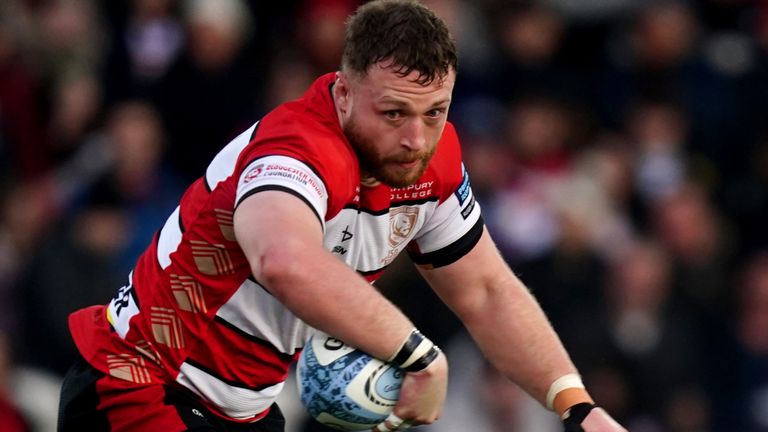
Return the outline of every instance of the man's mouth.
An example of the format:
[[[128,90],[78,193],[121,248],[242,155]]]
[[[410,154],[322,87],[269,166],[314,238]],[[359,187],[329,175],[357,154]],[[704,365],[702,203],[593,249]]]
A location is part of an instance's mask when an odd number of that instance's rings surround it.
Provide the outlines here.
[[[413,168],[417,166],[420,160],[418,159],[414,159],[416,160],[406,161],[400,161],[396,162],[398,166],[402,167],[403,168],[409,169]]]

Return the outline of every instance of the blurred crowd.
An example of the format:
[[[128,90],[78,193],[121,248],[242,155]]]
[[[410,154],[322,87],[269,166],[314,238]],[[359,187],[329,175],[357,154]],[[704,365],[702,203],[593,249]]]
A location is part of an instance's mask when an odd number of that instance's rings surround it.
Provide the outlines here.
[[[598,402],[635,432],[768,431],[768,2],[756,0],[423,0],[449,23],[459,48],[460,66],[450,119],[457,126],[474,189],[489,228],[511,266],[540,301]],[[300,96],[317,75],[338,69],[345,17],[356,9],[358,0],[284,0],[279,2],[234,0],[1,0],[0,5],[0,426],[7,432],[55,430],[59,380],[75,356],[66,323],[68,313],[82,306],[107,302],[190,182],[201,175],[211,157],[239,132],[281,102]],[[558,427],[483,361],[454,318],[416,276],[411,265],[400,260],[382,281],[381,287],[453,358],[446,418],[428,430],[439,432],[558,431]],[[320,430],[309,422],[303,430]]]

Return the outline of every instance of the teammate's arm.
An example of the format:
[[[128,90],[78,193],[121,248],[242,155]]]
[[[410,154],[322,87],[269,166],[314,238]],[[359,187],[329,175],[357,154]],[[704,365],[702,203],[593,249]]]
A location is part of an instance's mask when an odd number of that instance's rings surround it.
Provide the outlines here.
[[[261,191],[246,198],[238,206],[234,214],[234,227],[237,240],[248,260],[254,277],[261,283],[283,304],[306,323],[336,337],[380,359],[390,359],[400,348],[414,327],[411,321],[360,276],[322,247],[322,227],[316,216],[307,204],[291,194],[280,191]],[[402,391],[404,402],[395,412],[399,416],[417,423],[431,423],[439,415],[445,395],[447,364],[441,353],[426,369],[416,373],[407,373]]]
[[[593,403],[585,390],[572,386],[574,379],[578,381],[577,372],[568,355],[535,299],[504,262],[486,230],[475,247],[466,255],[454,263],[438,268],[419,267],[422,274],[441,298],[460,318],[481,349],[495,367],[544,405],[549,405],[562,417],[573,406],[579,403]],[[584,415],[591,421],[579,422],[585,431],[625,431],[600,408]],[[552,386],[556,381],[564,384]],[[589,425],[599,424],[598,428]]]

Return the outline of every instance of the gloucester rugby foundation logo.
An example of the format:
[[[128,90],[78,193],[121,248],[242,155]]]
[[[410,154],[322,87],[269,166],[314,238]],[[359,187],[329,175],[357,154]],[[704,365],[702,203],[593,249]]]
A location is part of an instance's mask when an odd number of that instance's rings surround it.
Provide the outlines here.
[[[253,180],[259,176],[262,172],[263,170],[264,164],[258,164],[252,168],[245,174],[243,182],[247,183]]]
[[[401,244],[408,238],[417,222],[419,211],[419,207],[398,207],[400,208],[391,209],[389,214],[390,220],[390,224],[389,245],[394,248],[398,247]]]

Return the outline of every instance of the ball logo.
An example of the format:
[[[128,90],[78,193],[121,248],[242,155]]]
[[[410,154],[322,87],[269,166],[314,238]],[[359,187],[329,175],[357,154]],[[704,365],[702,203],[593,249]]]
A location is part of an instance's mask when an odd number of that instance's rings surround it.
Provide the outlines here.
[[[402,378],[402,372],[397,368],[392,367],[390,364],[382,364],[367,378],[364,388],[364,392],[368,399],[376,405],[385,406],[394,406],[398,399],[401,386],[401,382],[396,379],[394,381],[390,378]]]
[[[324,348],[328,349],[333,351],[341,349],[344,345],[344,342],[338,339],[330,337],[327,337],[324,343]]]

